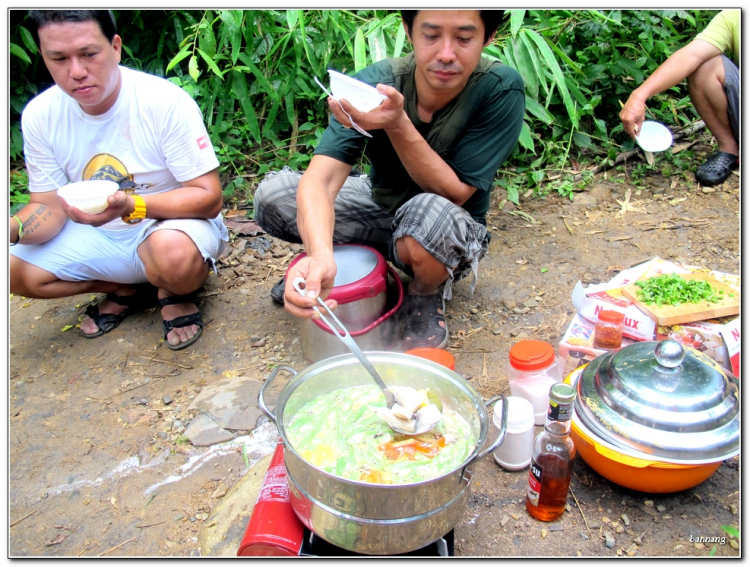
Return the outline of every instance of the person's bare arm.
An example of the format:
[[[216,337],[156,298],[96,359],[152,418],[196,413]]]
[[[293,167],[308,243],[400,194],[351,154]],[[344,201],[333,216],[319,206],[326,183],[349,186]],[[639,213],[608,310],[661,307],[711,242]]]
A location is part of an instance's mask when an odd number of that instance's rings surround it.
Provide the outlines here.
[[[297,216],[298,227],[307,255],[289,270],[285,287],[285,301],[286,309],[295,316],[307,318],[313,316],[312,306],[317,302],[313,299],[318,296],[325,298],[331,290],[336,273],[336,266],[333,254],[334,202],[351,169],[350,165],[328,156],[315,155],[300,181],[297,196],[298,211]],[[302,297],[293,287],[292,283],[297,276],[306,280],[308,296]],[[329,301],[329,306],[335,307],[335,302]]]
[[[182,187],[169,191],[142,197],[146,205],[146,218],[153,219],[185,219],[189,218],[202,219],[214,218],[220,212],[222,203],[222,192],[217,169],[196,178],[184,182]],[[109,206],[104,212],[92,215],[84,213],[78,209],[70,206],[62,199],[62,206],[64,211],[73,221],[94,226],[100,226],[116,219],[132,213],[135,207],[135,202],[133,197],[120,190],[108,198]]]
[[[651,97],[663,91],[680,83],[703,63],[722,53],[719,49],[706,41],[696,39],[673,54],[655,70],[642,85],[633,91],[620,112],[620,116],[625,132],[633,138],[637,135],[645,118],[646,101]]]
[[[341,104],[357,124],[366,130],[383,129],[388,136],[402,163],[413,180],[424,192],[437,194],[442,196],[459,206],[463,205],[477,189],[461,181],[455,172],[430,146],[414,126],[403,108],[403,96],[395,88],[381,84],[376,86],[380,92],[388,97],[380,106],[369,112],[359,112],[344,99]],[[346,126],[350,125],[350,121],[333,98],[329,98],[329,106],[339,122]]]
[[[23,224],[23,232],[20,244],[39,244],[49,241],[61,231],[67,217],[61,206],[60,199],[55,190],[45,192],[32,192],[30,196],[30,202],[15,214]],[[10,230],[9,238],[11,243],[17,243],[19,225],[17,220],[11,217],[9,230]]]

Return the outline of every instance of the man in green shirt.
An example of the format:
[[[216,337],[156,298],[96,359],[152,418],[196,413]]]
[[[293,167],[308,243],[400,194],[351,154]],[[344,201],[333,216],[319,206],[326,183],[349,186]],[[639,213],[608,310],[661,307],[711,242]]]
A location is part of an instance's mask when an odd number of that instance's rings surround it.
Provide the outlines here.
[[[305,245],[307,256],[293,266],[283,287],[285,308],[297,317],[311,317],[316,296],[328,297],[337,271],[332,245],[347,243],[364,244],[378,249],[397,267],[413,277],[396,320],[402,324],[394,333],[403,350],[422,346],[443,347],[448,337],[444,316],[444,301],[451,298],[451,282],[473,272],[472,291],[476,282],[478,262],[486,252],[489,240],[485,219],[494,176],[517,142],[524,117],[524,86],[518,72],[482,57],[482,49],[491,42],[505,12],[496,10],[468,11],[402,11],[405,29],[414,49],[407,57],[380,61],[357,74],[357,78],[376,87],[387,99],[370,113],[359,112],[345,100],[327,99],[333,115],[304,176],[287,169],[269,174],[255,193],[256,221],[272,236]],[[349,175],[363,149],[370,163],[370,178]],[[304,277],[308,294],[303,297],[292,288],[293,278]],[[353,129],[346,113],[373,137],[367,138]]]
[[[719,151],[712,155],[696,170],[696,178],[701,184],[709,186],[723,182],[739,163],[739,115],[740,9],[721,11],[693,41],[673,54],[639,87],[631,94],[620,115],[626,133],[635,138],[645,117],[645,103],[648,98],[678,84],[687,78],[689,95],[697,111],[717,141]]]

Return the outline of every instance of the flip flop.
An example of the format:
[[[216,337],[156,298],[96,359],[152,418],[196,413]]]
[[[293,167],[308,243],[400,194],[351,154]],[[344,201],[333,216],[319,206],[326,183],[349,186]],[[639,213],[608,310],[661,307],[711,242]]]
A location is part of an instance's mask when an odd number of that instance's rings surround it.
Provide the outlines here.
[[[99,313],[99,304],[95,305],[90,305],[85,309],[85,314],[91,318],[98,328],[98,331],[88,334],[80,330],[80,335],[88,339],[96,338],[113,330],[129,315],[137,311],[153,307],[157,305],[157,288],[150,283],[136,284],[136,292],[128,296],[118,296],[113,293],[108,293],[105,299],[127,308],[122,314],[117,314]]]
[[[406,295],[399,310],[399,318],[404,329],[403,345],[408,349],[423,347],[444,348],[448,341],[448,330],[444,315],[442,294],[438,293],[428,296]]]
[[[271,295],[273,302],[283,306],[284,304],[285,283],[285,279],[283,276],[273,287],[271,291]]]
[[[174,351],[181,350],[191,345],[197,341],[202,334],[204,324],[200,312],[198,312],[168,320],[163,320],[164,340],[167,346]],[[172,329],[185,327],[195,324],[199,326],[198,332],[190,339],[175,345],[170,344],[167,339],[167,336]],[[160,308],[167,305],[187,303],[195,303],[195,294],[172,296],[158,300],[158,304]]]
[[[695,176],[697,181],[706,186],[711,186],[719,184],[727,179],[739,162],[738,156],[724,152],[719,151],[711,155],[697,170]]]

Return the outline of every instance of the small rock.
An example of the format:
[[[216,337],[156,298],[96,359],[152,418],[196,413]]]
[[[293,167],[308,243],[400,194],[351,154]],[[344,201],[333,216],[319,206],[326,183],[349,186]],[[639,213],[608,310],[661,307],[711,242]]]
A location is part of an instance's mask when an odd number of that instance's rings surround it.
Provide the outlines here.
[[[162,439],[166,439],[167,437],[167,433],[163,431],[160,431],[156,434]]]
[[[608,531],[607,530],[604,534],[605,538],[605,546],[610,549],[614,548],[615,544],[615,539],[613,535]]]
[[[491,332],[495,335],[500,335],[502,332],[502,330],[500,329],[495,329]]]
[[[615,528],[615,532],[618,534],[620,534],[624,532],[625,530],[626,529],[622,526],[618,526]]]
[[[656,508],[658,512],[662,513],[666,511],[666,506],[659,504],[661,505],[657,505]]]
[[[582,552],[580,550],[576,552],[577,556],[581,557],[582,556]]]
[[[602,523],[609,523],[611,522],[610,518],[609,518],[605,516],[601,518]]]
[[[172,403],[172,401],[173,401],[171,397],[167,395],[165,395],[162,399],[162,403],[163,401],[164,405],[168,405]]]
[[[587,540],[589,539],[589,537],[585,532],[581,531],[579,531],[579,535],[581,535],[581,537]]]
[[[510,516],[509,516],[506,514],[504,514],[501,520],[501,526],[504,527],[510,520]]]
[[[541,532],[541,536],[542,538],[546,538],[548,531],[546,529],[542,529]]]
[[[681,518],[684,519],[688,519],[688,515],[686,514],[681,514]]]
[[[654,507],[654,502],[651,500],[646,500],[645,502],[644,500],[644,505],[648,507]]]
[[[202,521],[207,519],[208,518],[208,514],[204,512],[199,513],[195,514],[195,518]]]
[[[618,548],[616,553],[618,556],[622,556],[624,553],[622,549],[620,548]]]
[[[704,544],[700,542],[696,542],[695,541],[694,546],[696,549],[705,549],[705,544]]]
[[[510,513],[511,517],[515,520],[519,520],[520,516],[514,513]]]
[[[616,528],[620,525],[618,521],[612,521],[612,525],[611,526],[612,528]]]
[[[627,556],[631,557],[635,556],[637,548],[637,547],[634,548],[629,550],[626,554]]]
[[[559,531],[563,531],[563,525],[559,523],[549,524],[549,531],[554,532]]]
[[[517,307],[517,303],[513,300],[508,298],[502,300],[503,306],[508,310],[512,310]]]
[[[630,521],[628,516],[626,515],[628,514],[623,513],[621,516],[621,518],[626,527],[630,525]]]
[[[680,544],[677,544],[673,549],[673,551],[675,551],[679,549],[684,548],[684,545]]]
[[[730,512],[734,515],[736,515],[738,511],[737,506],[733,504],[731,505],[730,506]]]
[[[470,311],[472,314],[478,314],[479,312],[479,310],[475,308],[470,309]]]
[[[739,544],[736,540],[732,539],[729,540],[729,544],[732,548],[736,549],[739,549]]]
[[[183,423],[179,420],[175,420],[172,425],[172,429],[175,430],[183,426]]]
[[[599,529],[601,526],[602,525],[598,522],[594,520],[592,521],[590,521],[588,525],[589,529],[594,530]]]
[[[227,494],[227,488],[222,482],[215,490],[210,497],[215,498],[220,498]]]
[[[182,513],[178,513],[173,516],[173,519],[175,522],[183,520],[185,516]]]
[[[703,187],[702,190],[702,192],[706,194],[713,193],[716,191],[713,187]]]
[[[572,511],[570,510],[572,509],[570,504],[568,503],[566,503],[565,508],[566,511],[568,512]]]

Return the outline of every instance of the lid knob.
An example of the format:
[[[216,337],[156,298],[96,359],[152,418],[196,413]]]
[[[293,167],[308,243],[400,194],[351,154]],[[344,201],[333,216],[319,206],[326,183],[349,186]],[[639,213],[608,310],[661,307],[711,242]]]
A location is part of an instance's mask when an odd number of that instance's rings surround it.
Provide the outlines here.
[[[681,365],[685,356],[684,348],[678,341],[671,339],[667,339],[662,341],[655,347],[654,354],[657,361],[661,366],[668,368],[675,368]]]

